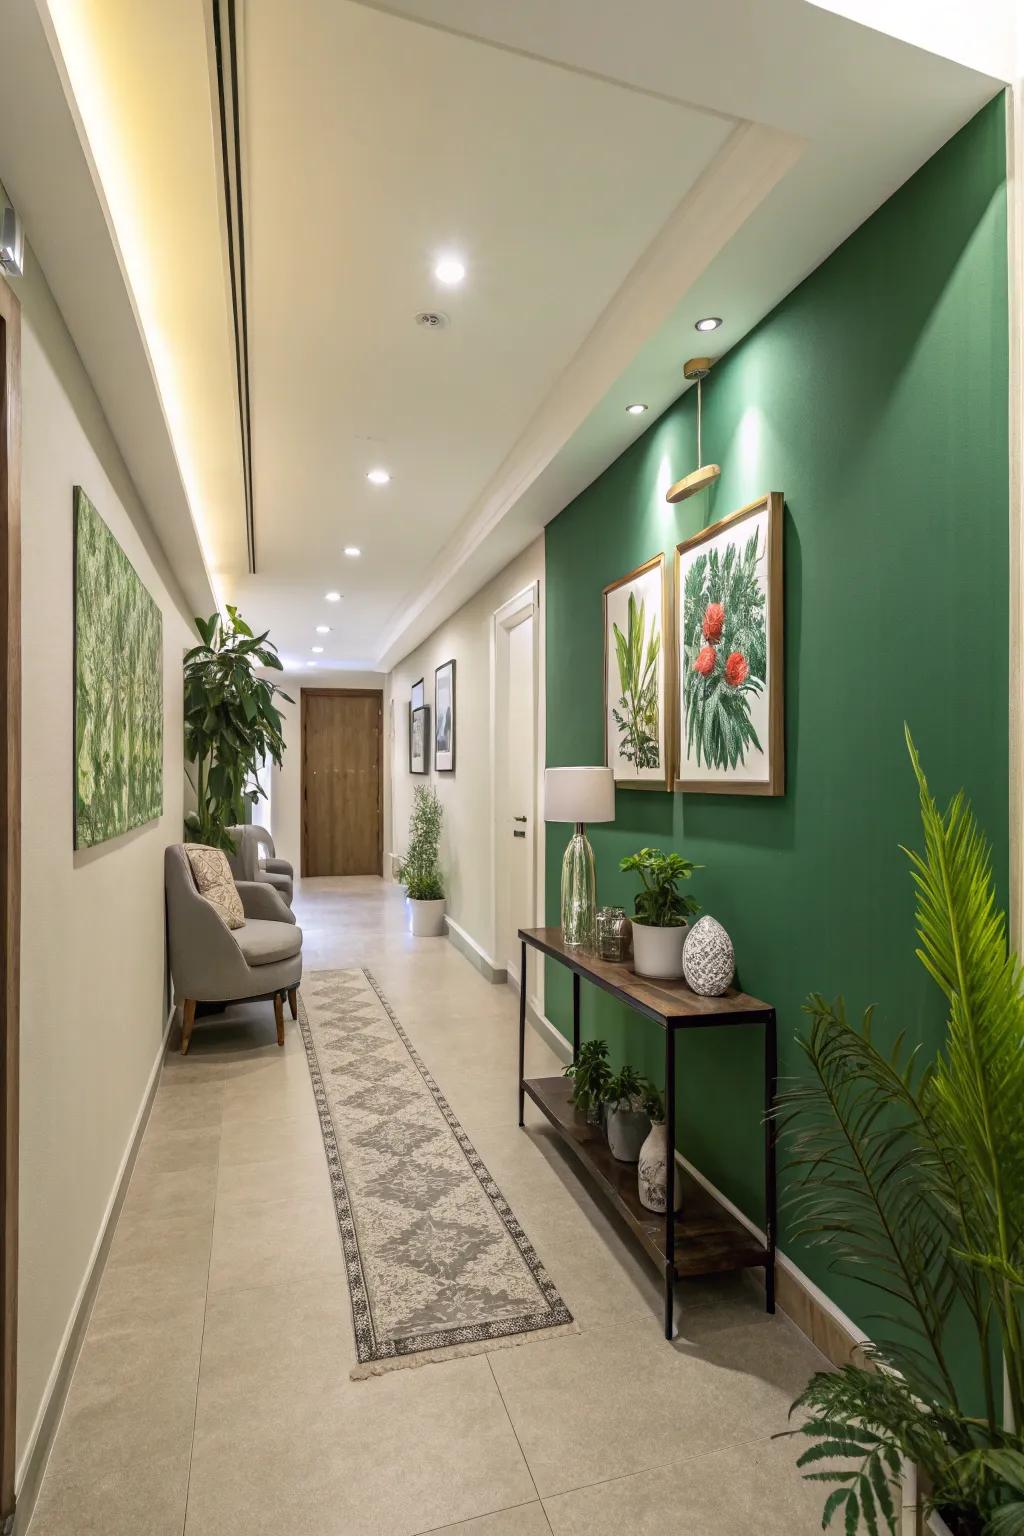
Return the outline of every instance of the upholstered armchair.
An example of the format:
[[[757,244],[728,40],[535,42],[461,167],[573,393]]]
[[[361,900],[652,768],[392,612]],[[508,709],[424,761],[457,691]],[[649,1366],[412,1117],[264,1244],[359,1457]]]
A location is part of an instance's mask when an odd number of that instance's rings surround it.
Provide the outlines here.
[[[292,867],[288,862],[272,856],[265,859],[262,866],[260,860],[260,846],[268,846],[272,854],[274,845],[269,833],[264,828],[253,825],[232,827],[228,829],[235,842],[235,851],[227,855],[236,880],[263,882],[273,887],[290,906],[293,894],[293,880]]]
[[[201,893],[184,845],[176,844],[165,849],[165,881],[171,970],[175,1002],[183,1007],[181,1054],[188,1052],[198,1002],[226,1003],[259,999],[273,999],[279,1046],[284,1044],[283,998],[287,995],[293,1020],[298,1014],[297,994],[302,972],[302,934],[288,905],[267,882],[235,881],[245,920],[233,930],[215,905]]]

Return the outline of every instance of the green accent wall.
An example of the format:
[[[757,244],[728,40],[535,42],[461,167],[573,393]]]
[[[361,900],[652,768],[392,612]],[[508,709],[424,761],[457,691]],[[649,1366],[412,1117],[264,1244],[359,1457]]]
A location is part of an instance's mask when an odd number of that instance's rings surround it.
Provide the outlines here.
[[[844,993],[852,1010],[878,1003],[878,1029],[936,1047],[944,1029],[941,1002],[914,956],[913,893],[900,843],[919,840],[915,794],[902,736],[908,721],[939,799],[964,786],[993,844],[999,895],[1006,898],[1008,859],[1008,337],[1004,105],[998,96],[716,366],[704,390],[704,457],[723,466],[717,486],[674,508],[663,500],[667,485],[696,466],[695,391],[679,400],[546,528],[547,761],[549,765],[603,762],[602,588],[633,567],[771,489],[784,492],[786,792],[781,798],[618,791],[615,825],[592,828],[600,901],[632,906],[633,884],[617,869],[619,858],[645,844],[678,850],[706,867],[692,881],[693,893],[733,936],[741,985],[778,1006],[782,1074],[801,1071],[796,1037],[807,992]],[[680,1147],[751,1218],[762,1219],[761,1042],[757,1030],[745,1027],[682,1036],[679,1051]],[[583,1035],[607,1037],[616,1061],[628,1058],[660,1080],[661,1035],[601,994],[584,986]],[[830,1274],[818,1249],[799,1251],[788,1241],[783,1207],[779,1244],[862,1325],[867,1298],[856,1282]],[[568,973],[547,963],[545,1012],[565,1033],[572,1033]],[[552,826],[547,836],[546,920],[558,924],[562,829]],[[679,332],[679,359],[714,347],[714,338]]]

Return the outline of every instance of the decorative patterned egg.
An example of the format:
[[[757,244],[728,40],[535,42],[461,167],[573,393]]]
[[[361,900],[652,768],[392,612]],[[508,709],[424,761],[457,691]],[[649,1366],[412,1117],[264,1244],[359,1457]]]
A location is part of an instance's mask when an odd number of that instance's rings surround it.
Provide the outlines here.
[[[728,933],[713,917],[704,915],[691,927],[684,946],[683,965],[685,978],[692,991],[702,996],[718,996],[725,992],[733,980],[735,969],[733,945]]]

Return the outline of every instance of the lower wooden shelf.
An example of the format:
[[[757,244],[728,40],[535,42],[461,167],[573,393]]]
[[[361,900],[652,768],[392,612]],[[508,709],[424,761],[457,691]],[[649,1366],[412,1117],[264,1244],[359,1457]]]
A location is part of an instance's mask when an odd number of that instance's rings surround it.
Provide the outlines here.
[[[664,1270],[666,1251],[664,1219],[646,1209],[639,1200],[636,1165],[618,1162],[612,1155],[600,1130],[587,1124],[571,1102],[571,1083],[564,1077],[526,1079],[523,1085],[526,1095],[536,1105],[618,1211],[651,1258]],[[676,1165],[676,1177],[683,1182],[683,1205],[675,1223],[673,1267],[677,1278],[693,1277],[768,1265],[767,1249],[691,1176]]]

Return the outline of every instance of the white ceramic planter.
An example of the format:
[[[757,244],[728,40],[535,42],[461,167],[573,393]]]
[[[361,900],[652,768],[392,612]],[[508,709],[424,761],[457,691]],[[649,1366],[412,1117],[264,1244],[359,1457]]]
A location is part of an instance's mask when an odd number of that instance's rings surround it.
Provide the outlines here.
[[[429,900],[416,900],[408,897],[408,903],[411,915],[411,932],[414,936],[435,937],[445,935],[445,899]]]
[[[633,967],[636,974],[654,979],[681,979],[683,975],[683,948],[688,929],[686,924],[673,927],[657,927],[644,924],[633,918],[632,923],[633,953]]]
[[[638,1164],[638,1190],[640,1201],[645,1208],[656,1213],[664,1213],[666,1205],[668,1139],[665,1121],[653,1121],[648,1136],[641,1149]],[[674,1172],[673,1209],[678,1212],[682,1203],[682,1190],[678,1167]]]

